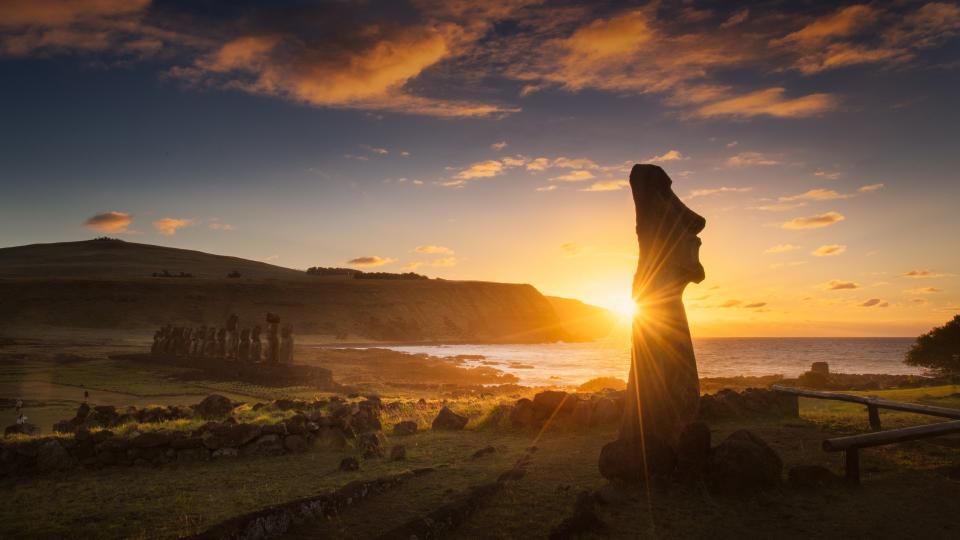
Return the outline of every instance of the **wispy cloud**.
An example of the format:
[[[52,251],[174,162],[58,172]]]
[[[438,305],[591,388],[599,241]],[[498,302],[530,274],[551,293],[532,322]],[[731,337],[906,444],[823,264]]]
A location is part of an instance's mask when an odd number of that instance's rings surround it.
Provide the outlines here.
[[[128,213],[116,211],[111,211],[92,216],[83,222],[84,226],[97,231],[116,234],[129,232],[128,228],[132,221],[132,215]]]
[[[153,222],[153,227],[161,234],[167,236],[172,236],[180,229],[194,224],[194,219],[186,219],[165,217]]]
[[[831,280],[824,285],[824,288],[828,290],[849,290],[856,289],[860,288],[860,284],[851,281]]]
[[[448,247],[437,245],[421,245],[414,248],[414,253],[425,254],[440,254],[453,255],[454,251]]]
[[[792,98],[785,97],[786,89],[781,87],[775,87],[747,93],[743,95],[720,100],[702,106],[696,110],[695,115],[703,118],[716,117],[735,117],[748,118],[756,116],[767,116],[785,118],[798,118],[816,116],[838,108],[839,102],[836,97],[826,93],[818,93]]]
[[[873,183],[875,184],[870,184],[862,186],[858,188],[858,192],[864,193],[877,191],[884,188],[885,184],[881,183]]]
[[[783,223],[781,227],[785,229],[790,229],[795,230],[820,228],[829,226],[844,220],[844,215],[831,211],[825,213],[812,216],[802,217],[798,217]]]
[[[819,201],[845,199],[852,197],[852,195],[838,193],[836,190],[822,189],[817,188],[800,194],[788,196],[782,196],[777,199],[781,202],[808,201]]]
[[[590,180],[595,178],[594,174],[587,170],[574,170],[566,174],[550,178],[551,181],[572,182],[578,182]]]
[[[679,150],[669,150],[663,154],[654,156],[647,159],[646,161],[651,163],[658,162],[664,162],[686,160],[690,157],[683,155]]]
[[[779,160],[758,152],[743,152],[728,158],[725,162],[727,166],[732,167],[761,166],[769,166],[781,164]]]
[[[763,253],[772,254],[783,253],[793,251],[801,248],[797,245],[789,244],[777,244],[766,249]]]
[[[929,270],[925,270],[915,269],[902,273],[901,276],[904,277],[916,279],[931,278],[938,278],[945,277],[953,275],[951,274],[942,273]]]
[[[597,192],[614,191],[623,189],[629,187],[629,182],[625,180],[607,180],[593,183],[589,187],[581,189],[580,191],[589,192]]]
[[[819,257],[834,256],[839,255],[845,252],[847,248],[847,245],[833,244],[828,245],[822,245],[815,250],[810,254]]]
[[[941,292],[941,289],[934,287],[923,287],[921,288],[916,288],[910,289],[903,291],[909,294],[932,294]]]
[[[490,145],[490,149],[497,151],[501,151],[507,147],[508,145],[509,144],[505,141],[499,141],[501,142],[496,142]]]
[[[685,198],[690,199],[724,193],[742,193],[752,191],[753,187],[730,187],[722,186],[724,187],[693,189]]]
[[[386,265],[395,262],[395,259],[387,257],[375,256],[362,256],[351,259],[345,263],[351,266],[366,267],[374,267]]]
[[[883,301],[878,298],[872,298],[860,304],[861,307],[875,307],[884,308],[889,306],[889,302]]]

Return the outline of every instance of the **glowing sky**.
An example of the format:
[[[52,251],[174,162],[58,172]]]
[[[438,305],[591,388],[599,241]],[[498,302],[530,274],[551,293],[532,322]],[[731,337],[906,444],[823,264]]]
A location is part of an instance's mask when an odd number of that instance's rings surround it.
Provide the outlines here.
[[[913,335],[960,312],[960,129],[960,5],[951,2],[787,3],[669,2],[658,3],[493,1],[209,2],[130,0],[3,0],[0,11],[0,246],[83,239],[102,234],[138,241],[240,256],[296,268],[351,265],[389,271],[411,270],[445,278],[534,283],[543,292],[615,307],[627,296],[636,256],[632,204],[625,181],[632,162],[655,162],[666,168],[685,202],[708,219],[701,256],[708,278],[686,294],[694,335]]]

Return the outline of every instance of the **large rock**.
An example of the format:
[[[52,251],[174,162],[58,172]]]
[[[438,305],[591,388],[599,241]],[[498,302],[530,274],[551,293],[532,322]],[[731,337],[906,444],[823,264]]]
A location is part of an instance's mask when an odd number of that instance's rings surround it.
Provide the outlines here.
[[[534,411],[535,417],[539,420],[546,420],[556,415],[566,416],[572,413],[576,407],[578,399],[575,395],[560,391],[544,391],[535,395],[533,401]]]
[[[36,461],[38,469],[43,472],[57,471],[66,470],[75,467],[77,463],[76,459],[72,457],[59,441],[55,439],[51,439],[41,443],[37,448],[37,452]]]
[[[396,424],[393,429],[394,435],[401,436],[412,435],[416,433],[418,426],[416,422],[412,421],[403,421]]]
[[[380,411],[379,407],[366,405],[360,407],[355,413],[350,416],[348,424],[350,429],[357,435],[369,432],[380,431],[382,427],[380,420]]]
[[[307,439],[302,435],[296,434],[292,434],[285,437],[283,444],[286,449],[291,452],[302,452],[307,450],[308,446]]]
[[[130,445],[135,448],[154,448],[163,446],[167,446],[172,442],[172,437],[169,433],[158,431],[149,431],[140,434],[130,439]]]
[[[746,495],[778,487],[781,482],[783,463],[777,454],[761,439],[748,430],[740,430],[734,433],[712,450],[708,464],[707,483],[713,493]]]
[[[194,410],[205,420],[212,420],[222,418],[230,414],[234,407],[233,403],[227,398],[221,395],[216,394],[212,394],[203,399],[201,402],[193,406]]]
[[[573,411],[571,419],[574,424],[581,427],[586,427],[592,424],[593,405],[588,401],[582,400],[578,400]]]
[[[530,399],[522,398],[516,402],[510,413],[510,422],[513,427],[522,428],[530,428],[535,426],[536,422],[533,403]]]
[[[674,472],[676,465],[676,453],[668,444],[659,441],[655,438],[649,436],[642,445],[637,441],[621,438],[607,444],[602,447],[598,464],[601,475],[612,481],[618,480],[630,483],[644,483],[654,477],[666,477]]]
[[[370,432],[362,434],[358,437],[357,444],[363,458],[368,459],[383,457],[384,453],[385,440],[382,434],[378,432]]]
[[[468,418],[464,416],[455,413],[447,407],[445,405],[439,412],[437,416],[432,423],[432,429],[437,430],[462,430],[468,422]]]

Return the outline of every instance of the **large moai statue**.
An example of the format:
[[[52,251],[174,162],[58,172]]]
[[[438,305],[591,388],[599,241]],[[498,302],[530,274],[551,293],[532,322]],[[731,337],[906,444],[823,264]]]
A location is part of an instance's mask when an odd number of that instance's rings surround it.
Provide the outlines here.
[[[228,318],[226,324],[226,352],[225,357],[228,359],[237,359],[237,351],[239,339],[238,334],[238,329],[239,317],[235,314],[231,314]]]
[[[251,335],[251,340],[249,357],[251,362],[260,362],[262,355],[262,345],[260,337],[261,331],[261,327],[257,325],[253,329]]]
[[[192,341],[192,335],[193,329],[186,327],[182,329],[181,336],[177,346],[176,355],[180,357],[188,356],[190,352],[190,348]]]
[[[279,349],[279,362],[287,364],[293,364],[293,359],[294,343],[293,330],[291,325],[284,325],[281,330],[281,333]]]
[[[151,347],[151,355],[158,355],[161,350],[161,344],[163,336],[163,327],[154,332],[153,341]]]
[[[170,324],[163,326],[160,348],[160,352],[164,354],[168,354],[171,348],[173,337],[173,328]]]
[[[190,353],[190,357],[202,357],[203,353],[203,345],[207,330],[205,326],[200,326],[202,327],[195,328],[192,335]]]
[[[267,350],[266,359],[267,363],[274,364],[278,363],[279,359],[279,328],[280,318],[278,315],[271,313],[267,313],[266,318],[266,322],[268,323],[267,346]]]
[[[696,362],[681,294],[688,284],[701,282],[705,276],[699,257],[700,240],[697,235],[705,228],[705,219],[685,206],[671,189],[672,181],[660,167],[652,165],[635,165],[629,176],[636,212],[636,230],[639,246],[639,259],[631,293],[638,307],[632,325],[632,357],[624,412],[618,439],[604,446],[599,459],[600,472],[607,478],[638,482],[672,473],[676,465],[679,440],[686,427],[696,420],[699,404],[699,383]]]
[[[250,339],[250,329],[245,328],[240,331],[238,343],[237,356],[238,361],[243,362],[250,362],[250,350],[251,346]]]

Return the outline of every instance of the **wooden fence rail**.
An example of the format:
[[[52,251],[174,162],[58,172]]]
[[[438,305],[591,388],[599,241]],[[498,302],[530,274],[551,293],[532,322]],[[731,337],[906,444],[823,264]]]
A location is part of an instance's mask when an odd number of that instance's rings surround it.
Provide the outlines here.
[[[823,450],[830,452],[845,451],[845,470],[847,481],[856,484],[860,482],[859,449],[951,434],[960,432],[960,410],[933,406],[892,401],[883,399],[773,385],[771,388],[775,391],[809,398],[842,401],[863,404],[867,407],[870,425],[874,432],[823,440]],[[880,408],[953,419],[953,421],[917,426],[885,431],[881,431],[879,412]]]

